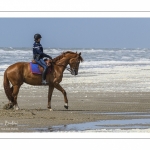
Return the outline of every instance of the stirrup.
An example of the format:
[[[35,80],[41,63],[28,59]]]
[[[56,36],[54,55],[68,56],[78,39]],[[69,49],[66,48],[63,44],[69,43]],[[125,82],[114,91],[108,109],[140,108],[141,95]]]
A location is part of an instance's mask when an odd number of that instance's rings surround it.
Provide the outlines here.
[[[45,85],[49,83],[45,80],[43,80],[42,83],[43,84]]]

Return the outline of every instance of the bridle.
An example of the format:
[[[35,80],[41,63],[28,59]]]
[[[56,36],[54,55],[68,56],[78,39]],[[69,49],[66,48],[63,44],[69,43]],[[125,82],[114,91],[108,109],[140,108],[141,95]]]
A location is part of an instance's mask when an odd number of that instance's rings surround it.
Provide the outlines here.
[[[76,65],[76,66],[72,68],[70,67],[71,68],[64,66],[66,65],[60,64],[58,63],[57,65],[55,62],[55,65],[60,66],[62,66],[73,75],[75,75],[75,71],[79,62],[77,58]]]

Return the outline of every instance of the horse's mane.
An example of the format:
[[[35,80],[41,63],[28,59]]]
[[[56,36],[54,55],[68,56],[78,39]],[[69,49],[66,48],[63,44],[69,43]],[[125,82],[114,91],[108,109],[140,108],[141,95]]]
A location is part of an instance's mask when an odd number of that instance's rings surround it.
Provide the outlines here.
[[[71,54],[77,54],[77,51],[76,53],[71,51],[67,51],[65,52],[64,52],[60,55],[54,58],[53,57],[53,61],[54,63],[59,60],[63,58],[65,55],[66,54],[70,53]],[[83,61],[83,59],[80,55],[79,58],[82,63]]]

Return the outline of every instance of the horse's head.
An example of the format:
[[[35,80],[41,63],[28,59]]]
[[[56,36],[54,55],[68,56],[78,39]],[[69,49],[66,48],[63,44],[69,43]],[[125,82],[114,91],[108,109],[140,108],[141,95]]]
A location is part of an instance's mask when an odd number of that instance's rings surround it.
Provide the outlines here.
[[[53,63],[59,66],[64,66],[66,68],[66,67],[69,63],[70,67],[70,68],[67,69],[67,70],[71,72],[72,75],[77,75],[78,73],[79,65],[81,61],[82,63],[83,59],[81,56],[81,53],[78,54],[76,51],[76,53],[69,51],[65,52],[64,52],[59,56],[58,56],[52,60]]]
[[[72,75],[78,75],[78,71],[80,62],[84,61],[83,60],[82,56],[81,58],[81,53],[77,54],[76,52],[76,57],[70,59],[69,61],[70,69],[69,69]]]

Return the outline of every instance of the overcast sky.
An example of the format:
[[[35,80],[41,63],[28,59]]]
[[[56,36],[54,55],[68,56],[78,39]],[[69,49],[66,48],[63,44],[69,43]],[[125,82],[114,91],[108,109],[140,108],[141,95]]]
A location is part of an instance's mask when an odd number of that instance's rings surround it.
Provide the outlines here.
[[[34,41],[33,37],[35,33],[40,33],[42,36],[41,44],[42,44],[44,48],[92,48],[150,48],[150,18],[0,18],[0,47],[32,47]]]

